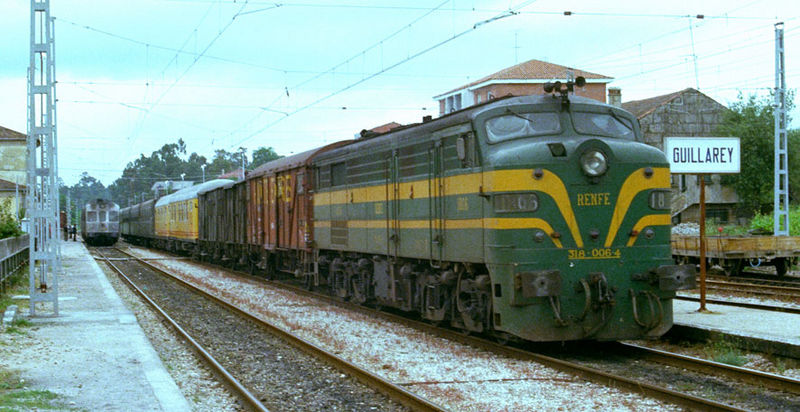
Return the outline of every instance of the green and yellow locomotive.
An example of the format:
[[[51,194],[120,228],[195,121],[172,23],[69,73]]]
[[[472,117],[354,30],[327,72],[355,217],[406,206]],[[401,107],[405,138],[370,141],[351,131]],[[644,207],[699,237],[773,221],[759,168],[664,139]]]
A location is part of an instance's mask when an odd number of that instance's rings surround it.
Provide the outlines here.
[[[326,283],[340,297],[419,313],[422,318],[435,322],[445,322],[468,331],[535,341],[558,341],[580,339],[612,340],[659,336],[672,326],[672,300],[676,290],[694,287],[694,267],[673,265],[670,250],[670,191],[668,163],[661,151],[643,143],[637,120],[626,111],[585,98],[567,96],[572,84],[549,86],[553,94],[504,98],[374,137],[365,133],[359,141],[317,154],[314,159],[312,269],[308,274],[314,284]]]
[[[152,218],[166,198],[123,209],[123,235],[134,240],[167,245],[200,258],[271,275],[284,271],[302,279],[308,287],[325,286],[331,294],[359,303],[395,308],[466,331],[534,341],[558,341],[582,339],[613,340],[660,336],[672,326],[672,300],[676,290],[694,287],[694,267],[673,265],[670,248],[670,192],[668,164],[662,152],[643,143],[637,120],[624,110],[584,98],[568,96],[573,83],[550,85],[546,95],[501,98],[440,117],[380,134],[362,133],[361,139],[339,142],[264,164],[240,182],[184,190],[170,196],[197,201],[183,223],[198,229],[184,238],[159,237],[160,226],[178,227],[179,213]],[[136,227],[143,224],[155,227],[142,234]],[[151,217],[140,222],[139,215]]]

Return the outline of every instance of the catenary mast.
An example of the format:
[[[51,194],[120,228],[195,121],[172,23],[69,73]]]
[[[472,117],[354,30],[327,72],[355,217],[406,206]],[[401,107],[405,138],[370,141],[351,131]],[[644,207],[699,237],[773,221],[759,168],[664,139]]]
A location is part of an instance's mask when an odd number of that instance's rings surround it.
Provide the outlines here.
[[[28,70],[27,178],[27,216],[29,220],[29,252],[30,316],[36,316],[37,304],[41,307],[52,303],[52,315],[58,316],[58,276],[61,270],[59,206],[59,196],[57,182],[56,120],[54,20],[50,15],[49,0],[31,0],[30,64]]]

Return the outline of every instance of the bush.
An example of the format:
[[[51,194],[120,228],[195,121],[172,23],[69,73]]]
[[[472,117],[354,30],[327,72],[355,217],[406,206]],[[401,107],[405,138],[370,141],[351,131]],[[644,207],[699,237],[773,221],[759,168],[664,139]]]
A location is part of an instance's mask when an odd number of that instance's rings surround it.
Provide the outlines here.
[[[7,199],[0,203],[0,239],[19,236],[23,233],[17,220],[8,210],[10,210],[10,201]]]
[[[750,226],[750,230],[758,230],[768,232],[772,232],[774,228],[774,219],[772,214],[766,214],[756,213],[756,214],[751,221]],[[800,236],[800,205],[796,205],[789,208],[789,234],[792,236]]]

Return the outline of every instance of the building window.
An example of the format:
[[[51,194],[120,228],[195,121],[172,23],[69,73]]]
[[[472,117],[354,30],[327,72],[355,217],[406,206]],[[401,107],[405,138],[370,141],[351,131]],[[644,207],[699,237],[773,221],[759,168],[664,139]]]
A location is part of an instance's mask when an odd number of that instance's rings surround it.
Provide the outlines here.
[[[480,93],[476,93],[476,101],[479,105],[482,101],[482,97]]]
[[[490,100],[494,99],[495,96],[494,96],[492,92],[487,92],[487,101]]]
[[[718,224],[728,223],[729,220],[728,217],[729,216],[728,209],[722,208],[708,208],[706,211],[706,220],[708,221],[710,220]]]

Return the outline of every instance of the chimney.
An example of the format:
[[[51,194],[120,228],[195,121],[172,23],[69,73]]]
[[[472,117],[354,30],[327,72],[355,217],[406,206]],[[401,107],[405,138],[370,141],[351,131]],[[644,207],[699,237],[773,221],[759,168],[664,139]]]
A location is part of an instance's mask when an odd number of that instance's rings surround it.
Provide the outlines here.
[[[617,87],[610,87],[608,90],[608,104],[617,107],[622,107],[621,93],[621,89]]]

